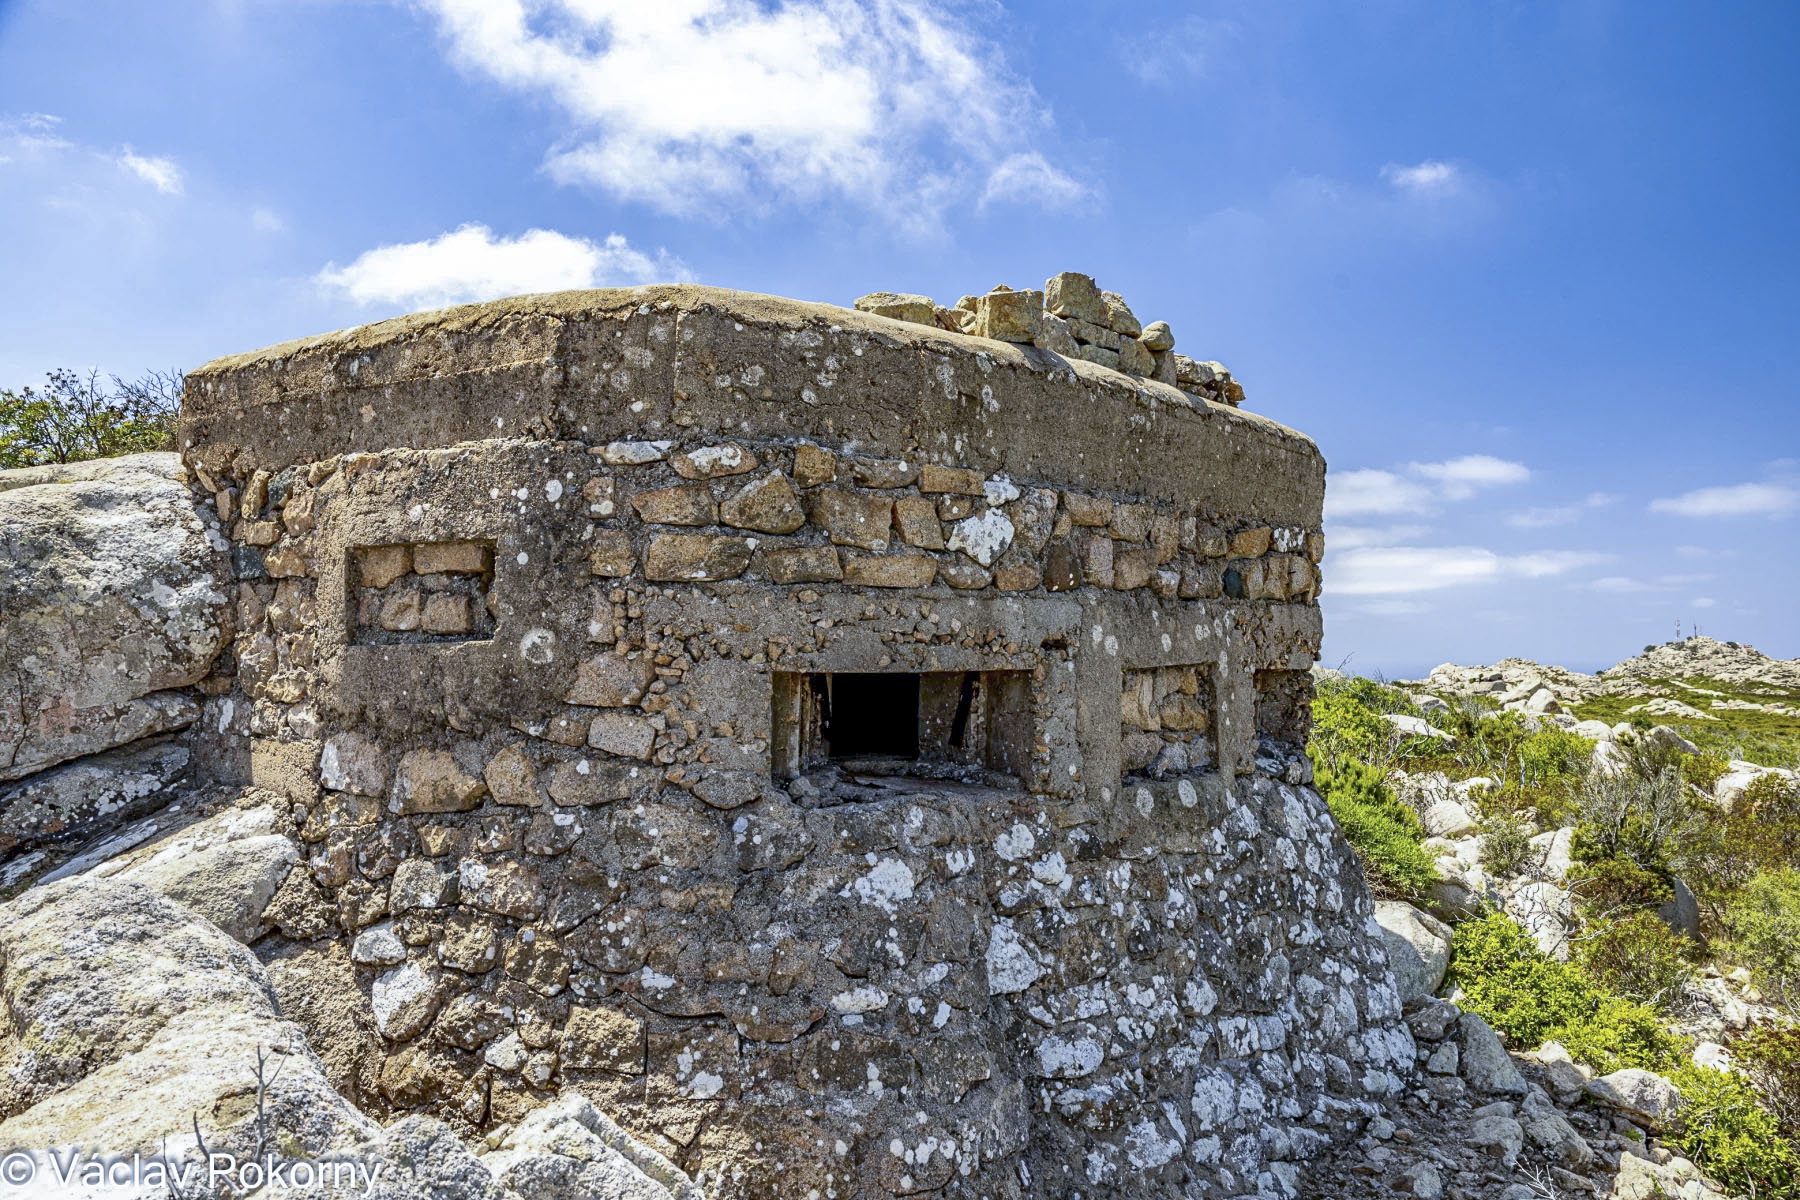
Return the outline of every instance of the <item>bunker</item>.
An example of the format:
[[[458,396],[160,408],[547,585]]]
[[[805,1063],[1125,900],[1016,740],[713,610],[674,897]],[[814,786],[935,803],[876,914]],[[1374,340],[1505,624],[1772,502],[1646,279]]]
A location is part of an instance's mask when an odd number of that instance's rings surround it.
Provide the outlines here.
[[[1226,1196],[1291,1190],[1298,1166],[1396,1090],[1413,1057],[1360,873],[1316,792],[1303,751],[1319,632],[1323,460],[1308,438],[1236,405],[1235,384],[1159,344],[1062,275],[1043,292],[993,293],[938,323],[742,293],[677,285],[537,296],[427,313],[216,361],[190,375],[180,448],[224,517],[239,592],[233,650],[205,705],[212,771],[280,793],[296,806],[314,885],[333,903],[376,1029],[357,1102],[380,1115],[425,1110],[471,1131],[503,1126],[572,1087],[677,1161],[714,1196]]]

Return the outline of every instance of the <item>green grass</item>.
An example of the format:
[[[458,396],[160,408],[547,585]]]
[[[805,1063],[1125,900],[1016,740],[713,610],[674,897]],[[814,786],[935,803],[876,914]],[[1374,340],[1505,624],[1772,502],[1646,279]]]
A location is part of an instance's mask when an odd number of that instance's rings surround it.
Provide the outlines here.
[[[1800,762],[1800,692],[1761,685],[1739,684],[1702,676],[1642,680],[1643,684],[1712,716],[1715,720],[1691,720],[1626,711],[1649,700],[1647,696],[1604,696],[1581,704],[1573,710],[1577,718],[1601,720],[1608,724],[1633,723],[1665,724],[1676,729],[1703,751],[1769,766],[1791,767]],[[1759,703],[1781,702],[1796,709],[1795,715],[1708,707],[1714,698],[1744,700]]]

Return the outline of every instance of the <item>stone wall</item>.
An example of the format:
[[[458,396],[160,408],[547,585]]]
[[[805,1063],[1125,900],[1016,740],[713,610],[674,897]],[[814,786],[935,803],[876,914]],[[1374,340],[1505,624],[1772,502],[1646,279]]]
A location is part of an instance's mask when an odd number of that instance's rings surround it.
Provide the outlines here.
[[[1317,641],[1322,466],[1309,441],[1269,421],[1090,361],[867,314],[698,288],[540,297],[416,317],[212,364],[191,375],[183,449],[229,530],[237,581],[237,635],[203,721],[241,742],[244,777],[292,802],[311,868],[271,910],[286,937],[348,939],[383,1044],[364,1103],[486,1126],[511,1122],[571,1086],[665,1150],[714,1195],[1233,1195],[1290,1188],[1298,1163],[1396,1087],[1413,1054],[1359,873],[1310,782],[1301,746]]]

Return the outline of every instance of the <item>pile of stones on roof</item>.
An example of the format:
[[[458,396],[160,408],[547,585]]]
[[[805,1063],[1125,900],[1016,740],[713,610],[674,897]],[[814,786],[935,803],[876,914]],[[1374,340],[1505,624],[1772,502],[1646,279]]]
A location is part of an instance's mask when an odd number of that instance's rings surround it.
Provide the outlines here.
[[[1048,279],[1042,289],[1015,290],[1002,284],[983,296],[964,295],[952,309],[936,304],[929,296],[878,291],[855,300],[854,307],[861,311],[958,333],[1035,346],[1067,358],[1080,358],[1130,375],[1146,377],[1178,388],[1194,396],[1235,407],[1243,403],[1244,391],[1222,364],[1174,353],[1175,336],[1166,321],[1142,324],[1118,293],[1100,290],[1091,275],[1065,271]]]

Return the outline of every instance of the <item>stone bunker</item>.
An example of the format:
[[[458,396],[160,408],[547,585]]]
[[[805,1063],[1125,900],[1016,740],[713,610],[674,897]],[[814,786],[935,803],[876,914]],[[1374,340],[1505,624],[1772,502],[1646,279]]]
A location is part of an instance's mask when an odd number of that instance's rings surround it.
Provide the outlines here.
[[[1310,440],[1199,386],[1214,374],[1164,361],[1167,344],[1070,317],[1066,358],[1004,297],[939,323],[702,287],[665,286],[528,297],[413,316],[214,362],[190,374],[180,451],[216,507],[236,586],[234,639],[203,690],[204,770],[287,798],[304,848],[275,938],[342,940],[373,1033],[322,1054],[366,1113],[428,1112],[468,1132],[509,1124],[571,1089],[681,1165],[711,1197],[1291,1195],[1300,1165],[1397,1091],[1414,1055],[1359,871],[1315,791],[1303,751],[1316,650],[1324,463]]]

